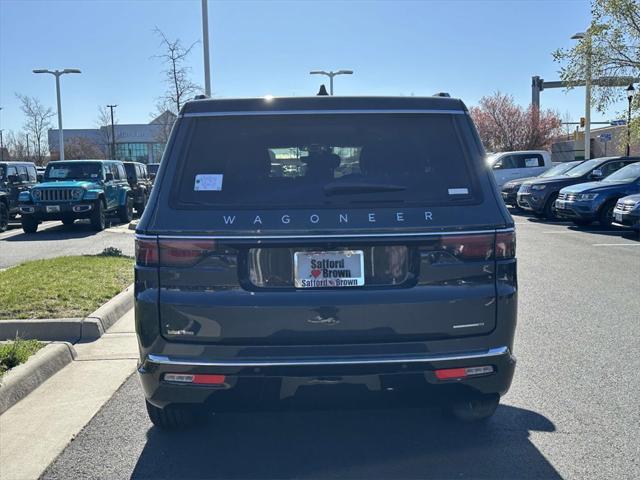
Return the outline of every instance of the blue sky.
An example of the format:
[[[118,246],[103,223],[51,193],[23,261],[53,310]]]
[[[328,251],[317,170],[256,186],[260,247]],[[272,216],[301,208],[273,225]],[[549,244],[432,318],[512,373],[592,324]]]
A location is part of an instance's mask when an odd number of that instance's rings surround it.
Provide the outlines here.
[[[519,103],[529,104],[531,76],[536,74],[548,80],[556,80],[558,67],[550,55],[555,48],[572,46],[571,34],[584,29],[590,21],[588,1],[510,1],[318,2],[304,1],[254,1],[209,2],[213,95],[223,97],[315,94],[322,79],[308,74],[311,69],[354,69],[354,76],[336,78],[336,95],[427,95],[444,90],[474,106],[482,96],[498,90],[513,95]],[[33,68],[81,68],[82,74],[61,77],[64,128],[93,128],[96,122],[98,106],[115,102],[120,123],[148,122],[157,97],[164,91],[160,61],[154,57],[159,51],[159,41],[153,32],[155,26],[187,44],[201,39],[200,0],[65,0],[0,0],[0,129],[19,130],[23,122],[15,92],[37,97],[55,110],[55,89],[53,76],[31,74]],[[543,108],[553,108],[563,115],[568,111],[576,121],[584,113],[583,89],[567,93],[562,90],[543,91],[541,99]],[[193,80],[203,85],[202,46],[197,44],[190,59]],[[617,108],[603,116],[594,113],[594,120],[614,118]]]

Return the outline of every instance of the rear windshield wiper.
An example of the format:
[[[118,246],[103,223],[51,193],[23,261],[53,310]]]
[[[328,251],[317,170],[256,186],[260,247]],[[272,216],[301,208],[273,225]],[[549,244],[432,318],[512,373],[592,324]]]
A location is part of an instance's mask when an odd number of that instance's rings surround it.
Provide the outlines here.
[[[407,186],[390,184],[360,183],[331,183],[324,186],[323,190],[326,195],[353,194],[381,192],[405,191]]]

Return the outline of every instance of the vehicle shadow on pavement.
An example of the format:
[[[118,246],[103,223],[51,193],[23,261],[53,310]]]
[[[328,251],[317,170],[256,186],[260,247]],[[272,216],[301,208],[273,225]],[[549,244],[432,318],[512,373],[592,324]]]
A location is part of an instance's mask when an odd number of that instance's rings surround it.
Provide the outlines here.
[[[3,239],[7,242],[44,241],[56,241],[70,239],[79,239],[89,237],[101,233],[92,229],[91,224],[77,223],[72,226],[65,226],[62,224],[48,228],[33,234],[22,233]],[[119,225],[115,223],[109,225],[107,222],[107,228]]]
[[[547,418],[529,410],[508,406],[500,406],[494,417],[484,424],[474,425],[456,423],[442,416],[438,410],[414,409],[399,409],[339,411],[236,413],[216,415],[207,427],[181,432],[168,433],[154,427],[147,432],[147,442],[131,475],[133,479],[158,478],[390,478],[562,478],[529,439],[529,431],[554,432],[556,427]]]

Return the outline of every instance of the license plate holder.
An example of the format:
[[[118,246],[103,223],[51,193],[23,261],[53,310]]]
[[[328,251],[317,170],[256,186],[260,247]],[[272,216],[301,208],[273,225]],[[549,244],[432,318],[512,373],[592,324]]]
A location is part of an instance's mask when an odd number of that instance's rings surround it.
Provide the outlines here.
[[[46,207],[46,211],[47,213],[51,213],[60,212],[60,206],[58,205],[47,205]]]
[[[616,213],[618,212],[614,213],[615,220],[618,222],[621,222],[623,220],[623,216],[622,213]]]
[[[556,208],[565,209],[566,205],[566,202],[563,200],[557,200],[556,203]]]
[[[360,250],[342,250],[340,251],[300,251],[294,253],[294,284],[296,288],[340,288],[361,286],[365,285],[364,270],[364,252]]]

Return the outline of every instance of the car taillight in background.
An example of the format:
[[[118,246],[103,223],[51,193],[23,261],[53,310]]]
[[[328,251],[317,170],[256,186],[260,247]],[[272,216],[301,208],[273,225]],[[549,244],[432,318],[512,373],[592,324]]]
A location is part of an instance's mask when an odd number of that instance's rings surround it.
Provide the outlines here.
[[[212,240],[182,239],[157,239],[136,238],[136,261],[139,266],[158,266],[181,267],[189,266],[193,265],[216,250],[216,243]]]

